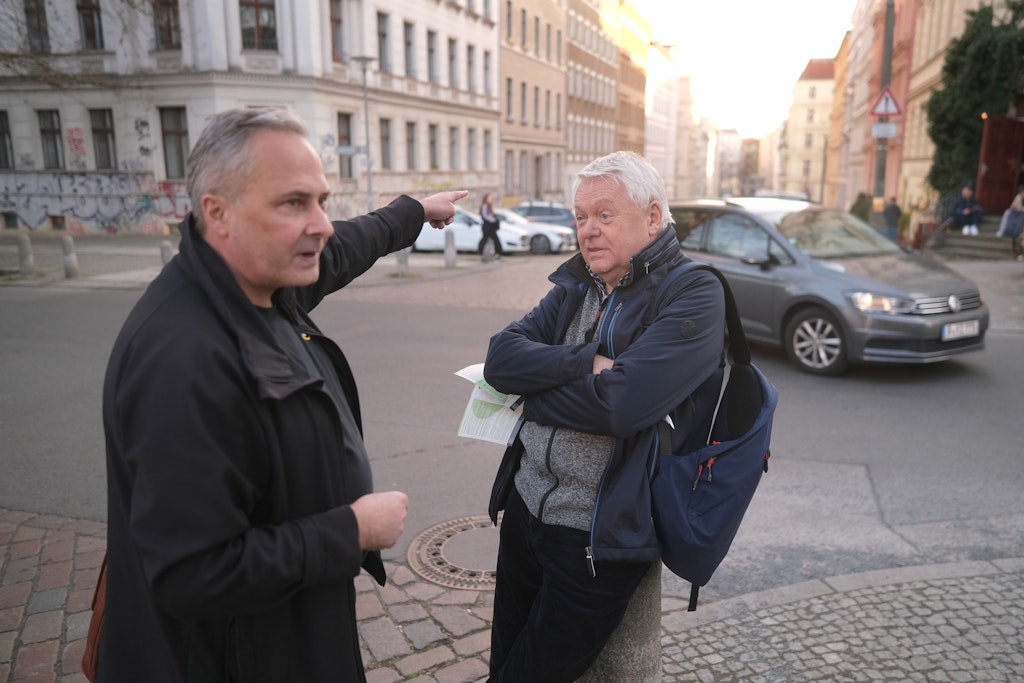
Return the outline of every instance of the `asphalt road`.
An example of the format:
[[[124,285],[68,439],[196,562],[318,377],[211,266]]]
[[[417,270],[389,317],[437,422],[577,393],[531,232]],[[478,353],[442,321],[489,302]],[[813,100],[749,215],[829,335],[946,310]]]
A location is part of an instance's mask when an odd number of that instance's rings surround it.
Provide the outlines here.
[[[1024,335],[997,330],[989,335],[987,350],[939,365],[857,368],[841,378],[810,377],[791,368],[779,351],[755,346],[755,360],[780,390],[770,469],[753,501],[734,547],[702,595],[712,600],[816,578],[877,569],[962,560],[1024,556],[1024,458],[1021,453],[1021,388],[1024,384]],[[405,535],[387,557],[400,560],[414,535],[441,521],[483,513],[500,447],[455,436],[470,385],[452,373],[482,359],[489,336],[530,307],[547,288],[544,277],[560,260],[550,257],[510,257],[499,263],[465,269],[450,277],[416,276],[399,281],[376,268],[364,283],[333,295],[318,308],[315,318],[344,348],[359,382],[367,437],[378,489],[401,488],[413,501]],[[105,491],[99,397],[107,355],[117,329],[141,291],[46,286],[0,288],[0,507],[104,521]],[[665,595],[687,595],[690,585],[665,573]]]

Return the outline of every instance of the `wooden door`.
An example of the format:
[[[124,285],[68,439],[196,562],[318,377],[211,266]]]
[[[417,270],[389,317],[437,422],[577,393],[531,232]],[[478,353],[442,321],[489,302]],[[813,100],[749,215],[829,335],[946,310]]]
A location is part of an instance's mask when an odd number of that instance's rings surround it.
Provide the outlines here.
[[[990,117],[985,120],[978,171],[976,196],[987,214],[1001,215],[1009,205],[1021,181],[1022,157],[1024,150],[1024,118]]]

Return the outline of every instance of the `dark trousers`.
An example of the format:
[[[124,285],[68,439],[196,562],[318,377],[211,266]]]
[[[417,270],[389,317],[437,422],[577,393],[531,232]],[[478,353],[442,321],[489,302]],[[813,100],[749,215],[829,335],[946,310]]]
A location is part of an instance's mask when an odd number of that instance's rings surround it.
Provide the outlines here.
[[[489,240],[493,241],[495,252],[498,256],[503,254],[501,244],[498,236],[499,222],[490,223],[485,221],[482,225],[482,237],[478,245],[478,253],[483,254],[486,243]]]
[[[649,563],[600,562],[595,564],[596,576],[592,577],[586,556],[589,534],[575,529],[543,524],[530,514],[514,487],[501,523],[490,659],[490,683],[570,683],[580,677],[597,658],[624,615],[631,596],[649,568]]]

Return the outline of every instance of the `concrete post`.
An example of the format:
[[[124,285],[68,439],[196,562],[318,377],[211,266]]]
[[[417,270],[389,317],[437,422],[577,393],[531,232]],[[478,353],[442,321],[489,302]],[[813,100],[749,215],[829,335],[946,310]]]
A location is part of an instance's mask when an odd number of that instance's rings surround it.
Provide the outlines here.
[[[66,279],[77,279],[80,274],[79,265],[73,239],[71,235],[63,235],[61,239],[62,244],[64,272]]]
[[[396,252],[396,277],[407,277],[409,274],[409,267],[408,263],[409,253],[409,248],[405,248]]]
[[[34,276],[35,272],[34,259],[30,238],[27,233],[20,232],[17,237],[17,241],[19,257],[19,272],[20,276],[25,278]]]
[[[173,258],[174,254],[173,246],[169,240],[163,240],[160,244],[161,263],[165,265]]]
[[[576,683],[603,683],[625,681],[632,683],[656,683],[662,681],[661,656],[661,583],[662,563],[658,561],[653,563],[633,595],[622,621],[606,645],[598,659]]]
[[[454,240],[454,234],[450,231],[446,231],[444,237],[445,246],[444,247],[444,256],[445,268],[451,269],[456,267],[456,257],[457,253]]]

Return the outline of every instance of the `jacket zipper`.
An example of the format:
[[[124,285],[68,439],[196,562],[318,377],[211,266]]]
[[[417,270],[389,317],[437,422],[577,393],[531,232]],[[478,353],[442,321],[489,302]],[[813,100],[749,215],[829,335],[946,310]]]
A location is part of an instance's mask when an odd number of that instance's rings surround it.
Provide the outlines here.
[[[537,519],[543,521],[544,508],[549,497],[559,485],[559,480],[552,470],[551,465],[551,458],[552,446],[558,427],[553,427],[548,440],[545,455],[545,465],[547,470],[555,480],[553,485],[542,497],[539,504]]]

